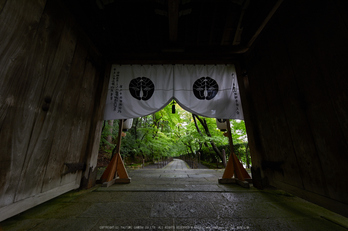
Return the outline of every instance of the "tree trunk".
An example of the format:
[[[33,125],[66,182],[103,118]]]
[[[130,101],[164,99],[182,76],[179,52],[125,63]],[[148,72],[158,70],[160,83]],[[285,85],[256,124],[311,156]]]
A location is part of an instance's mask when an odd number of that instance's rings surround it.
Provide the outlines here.
[[[246,149],[246,160],[247,168],[250,168],[250,156],[248,151],[249,145],[247,142]]]
[[[202,133],[199,128],[197,124],[196,118],[197,118],[203,127],[207,136],[210,137],[211,137],[211,135],[207,124],[205,119],[202,120],[201,118],[194,114],[192,114],[197,131],[202,135]],[[217,155],[222,161],[224,167],[226,167],[227,163],[226,162],[226,158],[224,158],[222,154],[213,141],[210,141],[210,143],[214,151]]]
[[[112,140],[113,126],[114,120],[109,120],[108,123],[109,127],[110,125],[109,131],[109,135],[107,137],[107,142],[111,144],[112,144]],[[107,144],[106,149],[108,150],[112,150],[113,147],[111,145]]]
[[[225,160],[226,165],[225,168],[227,165],[226,161],[227,163],[226,158],[226,154],[224,149],[222,150],[223,160]]]

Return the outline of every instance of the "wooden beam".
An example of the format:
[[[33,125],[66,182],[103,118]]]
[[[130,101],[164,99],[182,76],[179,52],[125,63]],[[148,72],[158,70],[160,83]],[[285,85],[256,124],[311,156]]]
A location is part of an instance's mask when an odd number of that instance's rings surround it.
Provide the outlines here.
[[[244,15],[249,4],[250,0],[246,0],[243,5],[242,9],[238,23],[235,35],[233,41],[232,45],[239,45],[240,43],[241,37],[242,31],[243,33],[243,28],[241,26]]]
[[[169,30],[169,40],[174,43],[177,42],[178,36],[178,28],[179,10],[179,6],[180,0],[168,0],[168,12]]]
[[[199,50],[195,50],[189,51],[185,48],[185,52],[180,53],[170,52],[130,52],[120,52],[111,57],[110,56],[111,63],[128,64],[219,64],[236,63],[240,58],[240,53],[238,49],[230,46],[224,48],[214,46],[210,47],[203,47]]]
[[[260,134],[261,134],[257,125],[258,123],[256,110],[255,105],[253,102],[252,95],[249,83],[249,79],[245,68],[245,64],[238,63],[235,65],[236,69],[238,82],[239,86],[241,101],[242,101],[244,118],[246,128],[248,136],[248,143],[249,143],[252,165],[251,169],[253,181],[253,186],[259,189],[263,189],[266,185],[267,182],[262,169],[261,164],[263,154],[263,150],[259,148],[261,140]]]
[[[232,13],[232,9],[231,11],[228,15],[226,21],[223,34],[222,37],[221,42],[220,44],[224,46],[229,45],[231,44],[230,39],[231,41],[231,36],[235,28],[233,26],[233,20],[235,16],[233,12]]]
[[[260,26],[256,31],[253,36],[249,41],[246,47],[249,48],[250,48],[256,39],[262,31],[272,17],[279,7],[283,1],[284,0],[278,0],[267,16],[264,20]]]

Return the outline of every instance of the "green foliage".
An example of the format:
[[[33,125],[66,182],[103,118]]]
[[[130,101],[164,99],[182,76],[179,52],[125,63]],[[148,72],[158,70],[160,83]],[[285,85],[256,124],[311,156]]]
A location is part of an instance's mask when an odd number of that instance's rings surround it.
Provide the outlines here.
[[[116,134],[114,131],[118,131],[118,122],[114,123],[115,126],[115,123],[117,127],[113,126],[113,127],[108,124],[107,121],[104,121],[101,137],[100,143],[99,145],[99,149],[107,153],[111,154],[111,152],[115,145],[113,143],[109,143],[107,139],[108,136],[111,135],[113,140],[116,138]],[[110,146],[111,148],[112,149],[107,149],[107,146]],[[111,128],[113,128],[112,130],[113,132],[112,133],[110,132]]]
[[[192,118],[192,114],[184,110],[176,103],[176,113],[172,115],[172,105],[170,104],[163,109],[154,114],[134,119],[132,128],[127,131],[126,136],[122,138],[121,151],[122,156],[126,157],[133,160],[143,158],[147,161],[157,160],[163,157],[172,157],[189,154],[194,157],[199,150],[201,153],[201,160],[216,161],[215,154],[211,148],[204,145],[213,140],[219,150],[225,149],[227,157],[230,154],[228,140],[216,126],[216,120],[213,118],[204,118],[208,126],[211,137],[209,137],[205,134],[204,129],[199,123],[197,123],[203,134],[198,133]],[[234,148],[238,157],[244,162],[246,161],[245,153],[246,151],[246,133],[244,121],[231,120],[231,124],[233,141],[235,146]],[[106,121],[100,143],[100,150],[104,152],[112,152],[107,149],[108,144],[113,148],[117,138],[118,127],[119,121],[115,119],[111,135],[110,132],[110,127]],[[108,135],[113,136],[111,145],[107,140]]]

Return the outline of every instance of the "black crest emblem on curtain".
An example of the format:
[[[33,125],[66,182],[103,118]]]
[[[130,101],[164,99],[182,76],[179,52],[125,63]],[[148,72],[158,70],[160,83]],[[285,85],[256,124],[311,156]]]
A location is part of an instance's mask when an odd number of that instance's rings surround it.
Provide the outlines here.
[[[202,77],[200,78],[194,82],[193,87],[193,92],[197,99],[198,98],[200,100],[210,100],[214,98],[218,92],[219,88],[219,87],[216,81],[213,79],[209,77]]]
[[[130,81],[129,88],[129,90],[132,96],[137,99],[140,100],[145,100],[143,101],[149,100],[152,96],[154,92],[155,88],[154,84],[149,78],[145,77],[138,77]]]

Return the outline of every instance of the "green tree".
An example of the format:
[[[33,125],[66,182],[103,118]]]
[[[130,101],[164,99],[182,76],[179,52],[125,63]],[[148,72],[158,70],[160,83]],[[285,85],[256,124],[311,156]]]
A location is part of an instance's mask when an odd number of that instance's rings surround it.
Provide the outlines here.
[[[236,154],[241,161],[248,167],[246,168],[250,168],[250,153],[248,144],[247,135],[245,124],[243,120],[231,120],[232,137],[233,139]]]
[[[226,158],[219,149],[215,143],[215,142],[212,135],[211,134],[207,120],[208,121],[212,122],[210,121],[212,120],[208,120],[205,118],[201,118],[198,116],[194,114],[192,114],[193,119],[198,133],[203,137],[203,132],[202,134],[201,130],[198,125],[197,120],[201,123],[200,124],[205,132],[206,136],[210,137],[209,138],[207,141],[209,142],[212,148],[216,154],[221,160],[223,164],[224,167],[226,167]],[[204,141],[206,145],[206,143],[208,142]],[[213,123],[210,123],[210,124],[211,125]],[[214,130],[216,129],[211,129]]]
[[[167,157],[189,154],[193,158],[199,150],[202,154],[202,158],[215,159],[217,158],[225,164],[224,157],[220,151],[225,148],[228,155],[228,140],[216,126],[216,120],[213,118],[205,118],[194,115],[184,110],[178,105],[176,105],[176,112],[172,115],[172,105],[170,104],[161,110],[153,114],[138,118],[134,118],[132,128],[128,130],[127,135],[122,138],[121,151],[121,155],[126,159],[130,161],[153,161]],[[232,120],[231,124],[233,140],[235,147],[236,153],[243,162],[248,164],[251,158],[248,157],[245,125],[243,121]],[[111,123],[105,123],[100,144],[100,151],[110,153],[106,146],[115,147],[118,128],[119,123],[115,121],[111,127]],[[111,136],[112,138],[111,142],[106,139]]]

